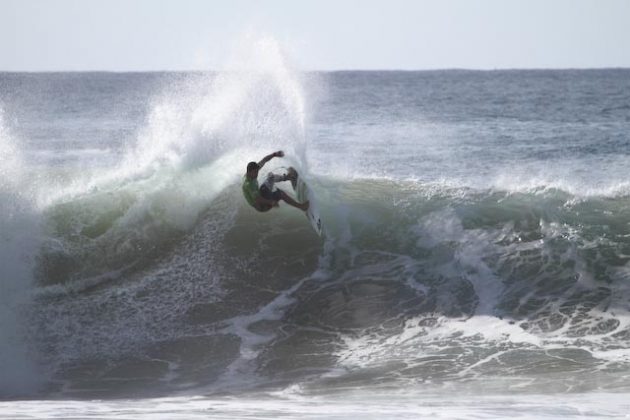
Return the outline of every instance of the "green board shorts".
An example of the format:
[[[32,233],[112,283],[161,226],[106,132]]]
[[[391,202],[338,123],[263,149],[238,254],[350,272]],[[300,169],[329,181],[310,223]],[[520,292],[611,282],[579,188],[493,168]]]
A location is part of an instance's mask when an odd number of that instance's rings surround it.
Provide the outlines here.
[[[245,175],[243,182],[242,189],[244,196],[249,204],[256,209],[260,211],[267,211],[271,209],[271,205],[256,205],[256,197],[259,195],[268,200],[278,201],[282,199],[282,191],[280,190],[273,191],[274,183],[280,181],[285,180],[283,176],[272,174],[274,173],[269,173],[265,182],[259,187],[258,181],[255,179],[248,179]]]
[[[259,190],[262,197],[269,200],[273,200],[277,201],[281,200],[282,196],[282,194],[281,190],[277,189],[276,191],[272,191],[267,187],[268,186],[263,184],[260,188]]]

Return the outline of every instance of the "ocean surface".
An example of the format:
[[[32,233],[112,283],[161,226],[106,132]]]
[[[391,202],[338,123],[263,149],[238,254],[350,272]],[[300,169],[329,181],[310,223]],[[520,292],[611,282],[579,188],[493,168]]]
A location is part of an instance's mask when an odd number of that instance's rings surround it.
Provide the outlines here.
[[[280,54],[264,54],[248,61],[244,70],[204,73],[0,73],[0,419],[27,416],[46,418],[508,418],[628,418],[630,404],[630,70],[442,71],[398,72],[298,72],[291,69]],[[302,213],[284,204],[268,213],[257,213],[245,203],[240,186],[246,163],[282,149],[287,157],[270,161],[260,173],[295,166],[314,188],[326,234],[318,238]],[[277,185],[290,193],[290,183]]]

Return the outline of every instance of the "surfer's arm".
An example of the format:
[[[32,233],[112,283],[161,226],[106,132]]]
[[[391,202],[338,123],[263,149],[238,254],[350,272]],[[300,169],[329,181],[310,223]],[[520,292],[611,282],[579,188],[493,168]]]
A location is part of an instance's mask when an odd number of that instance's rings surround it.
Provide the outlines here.
[[[270,160],[275,157],[283,157],[284,155],[285,154],[281,151],[277,151],[264,157],[258,164],[259,168],[261,168]]]

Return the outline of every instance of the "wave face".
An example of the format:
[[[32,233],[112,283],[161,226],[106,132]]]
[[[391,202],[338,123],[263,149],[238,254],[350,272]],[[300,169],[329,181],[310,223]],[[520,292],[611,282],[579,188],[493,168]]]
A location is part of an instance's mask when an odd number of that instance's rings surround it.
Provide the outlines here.
[[[3,160],[2,211],[2,360],[22,363],[14,376],[25,381],[18,389],[13,378],[0,388],[3,398],[30,395],[89,398],[166,396],[194,393],[227,394],[288,389],[307,395],[342,389],[419,387],[436,393],[460,388],[472,392],[627,391],[630,362],[629,264],[630,196],[627,189],[630,82],[629,71],[379,72],[300,74],[291,71],[275,41],[262,39],[234,55],[231,71],[207,74],[0,74],[5,115],[0,132],[0,147],[15,158]],[[288,158],[271,162],[265,171],[293,165],[308,177],[317,196],[326,229],[325,240],[317,237],[301,213],[284,205],[268,214],[258,214],[244,203],[239,184],[245,164],[281,148]]]
[[[482,382],[486,389],[498,391],[510,385],[522,390],[558,391],[624,388],[627,381],[629,323],[628,310],[628,198],[577,201],[564,192],[520,193],[439,190],[411,182],[322,180],[319,191],[322,203],[328,238],[323,244],[300,214],[286,207],[263,219],[243,204],[238,191],[220,194],[187,233],[160,232],[164,237],[151,248],[124,257],[134,261],[114,271],[101,272],[118,264],[116,250],[83,248],[81,263],[96,271],[91,277],[81,266],[71,282],[56,278],[52,285],[39,287],[29,322],[34,340],[55,367],[54,383],[69,395],[152,395],[184,390],[211,392],[239,392],[296,385],[316,390],[381,385],[415,385]],[[79,262],[56,261],[70,273]]]

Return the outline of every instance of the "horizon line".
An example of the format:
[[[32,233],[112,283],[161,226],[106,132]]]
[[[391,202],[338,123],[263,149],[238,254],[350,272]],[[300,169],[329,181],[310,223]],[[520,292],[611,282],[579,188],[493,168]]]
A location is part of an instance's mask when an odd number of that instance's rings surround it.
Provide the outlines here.
[[[532,67],[478,68],[455,67],[410,69],[402,68],[376,68],[372,69],[368,68],[330,69],[315,69],[297,70],[295,71],[306,73],[332,73],[355,72],[442,72],[450,71],[477,72],[512,71],[582,71],[605,70],[630,70],[630,67],[618,66],[603,66],[601,67]],[[97,69],[85,70],[4,70],[0,69],[0,73],[6,74],[11,73],[41,74],[64,73],[106,73],[119,74],[142,73],[212,73],[240,71],[241,70],[221,69],[163,69],[155,70],[151,69],[141,70],[101,70]]]

